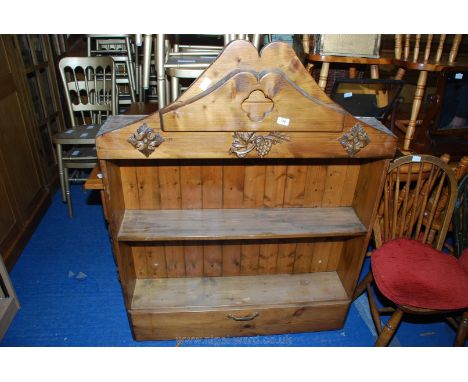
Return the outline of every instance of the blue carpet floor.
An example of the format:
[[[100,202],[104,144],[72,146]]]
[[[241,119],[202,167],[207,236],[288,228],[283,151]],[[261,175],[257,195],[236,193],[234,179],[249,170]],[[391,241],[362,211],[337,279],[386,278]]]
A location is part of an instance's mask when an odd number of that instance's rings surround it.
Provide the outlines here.
[[[75,215],[72,220],[67,217],[66,205],[61,202],[58,191],[51,205],[11,273],[11,278],[21,304],[21,308],[5,336],[0,346],[110,346],[114,347],[143,346],[267,346],[331,346],[336,347],[371,346],[375,339],[375,333],[369,313],[366,297],[362,296],[352,304],[343,329],[334,331],[267,336],[186,340],[182,343],[167,341],[136,342],[132,337],[106,227],[103,217],[98,195],[83,190],[81,185],[71,186]],[[393,342],[392,346],[451,346],[456,334],[443,320],[420,318],[416,320],[403,321]],[[366,260],[363,272],[370,266]]]

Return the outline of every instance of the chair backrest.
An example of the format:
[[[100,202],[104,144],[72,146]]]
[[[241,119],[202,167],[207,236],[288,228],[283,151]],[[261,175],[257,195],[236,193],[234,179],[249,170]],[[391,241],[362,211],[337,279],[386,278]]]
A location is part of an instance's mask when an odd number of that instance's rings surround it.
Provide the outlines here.
[[[452,170],[442,159],[428,155],[408,155],[395,160],[390,164],[385,181],[383,193],[374,228],[374,236],[377,247],[390,240],[401,238],[407,238],[417,240],[431,245],[440,251],[443,246],[454,208],[457,190],[457,184]]]
[[[445,49],[446,42],[450,42],[446,34],[436,35],[430,34],[426,35],[416,34],[417,35],[405,34],[395,34],[395,59],[414,62],[426,62],[431,61],[437,63],[441,62],[447,52]],[[462,36],[461,34],[455,34],[451,40],[450,49],[446,58],[446,62],[450,64],[456,60]]]
[[[61,76],[64,87],[67,104],[71,121],[73,126],[92,123],[96,124],[100,124],[110,115],[116,114],[117,107],[116,106],[117,100],[114,65],[112,57],[65,57],[60,61],[59,66]]]
[[[466,174],[458,184],[457,198],[454,211],[453,218],[453,226],[454,248],[454,252],[456,257],[460,257],[464,249],[468,247],[468,174]]]

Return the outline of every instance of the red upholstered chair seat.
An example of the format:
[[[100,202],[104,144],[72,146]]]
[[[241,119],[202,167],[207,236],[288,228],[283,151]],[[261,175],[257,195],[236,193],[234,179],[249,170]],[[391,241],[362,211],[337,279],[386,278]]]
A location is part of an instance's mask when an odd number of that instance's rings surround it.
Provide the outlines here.
[[[432,247],[414,240],[404,239],[396,239],[384,244],[371,255],[371,263],[373,275],[379,289],[384,295],[396,304],[421,308],[441,310],[451,310],[468,308],[468,253],[465,252],[459,260],[452,256],[438,251]]]

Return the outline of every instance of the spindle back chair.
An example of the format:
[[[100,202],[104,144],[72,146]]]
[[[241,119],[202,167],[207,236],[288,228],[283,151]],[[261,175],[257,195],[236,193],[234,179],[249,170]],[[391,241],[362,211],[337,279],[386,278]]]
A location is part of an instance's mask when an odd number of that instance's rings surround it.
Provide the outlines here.
[[[429,72],[441,72],[441,71],[460,67],[456,63],[459,48],[462,38],[461,34],[450,36],[444,34],[438,35],[429,34],[425,35],[418,34],[414,35],[407,34],[403,36],[402,34],[395,34],[395,58],[393,61],[397,69],[395,79],[402,80],[408,70],[413,70],[418,71],[418,77],[409,120],[397,120],[394,126],[404,134],[403,150],[408,151],[410,147],[418,123]]]
[[[458,185],[457,199],[454,212],[453,219],[453,227],[454,249],[454,253],[457,258],[460,258],[463,252],[468,246],[468,174],[466,174],[460,181]]]
[[[468,299],[462,289],[468,285],[468,276],[453,257],[441,252],[450,223],[456,199],[457,187],[453,171],[442,159],[426,155],[409,155],[397,159],[389,166],[381,199],[381,203],[374,226],[374,236],[376,249],[371,256],[372,268],[357,287],[354,298],[367,291],[371,314],[378,333],[376,346],[385,346],[389,343],[399,324],[404,313],[415,314],[443,314],[468,309]],[[391,307],[378,308],[370,285],[375,281],[380,292],[393,303]],[[458,278],[449,278],[448,283],[461,281],[461,285],[443,285],[443,280],[426,274],[427,270],[445,275],[455,272]],[[463,345],[466,334],[466,327],[461,325],[454,344]],[[440,227],[435,231],[436,212],[441,203],[445,204],[439,215]],[[392,316],[383,328],[380,315],[392,312]],[[437,300],[438,296],[443,296],[442,301]],[[453,302],[457,298],[462,300]]]

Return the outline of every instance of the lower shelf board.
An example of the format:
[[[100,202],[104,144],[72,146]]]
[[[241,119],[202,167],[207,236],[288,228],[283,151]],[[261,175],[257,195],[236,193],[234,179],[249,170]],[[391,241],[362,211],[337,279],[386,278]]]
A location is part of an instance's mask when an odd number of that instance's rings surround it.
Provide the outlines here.
[[[268,306],[308,304],[330,301],[334,302],[349,300],[336,272],[318,272],[316,273],[243,276],[176,278],[142,279],[136,281],[131,307],[132,310],[157,310],[168,312],[194,310],[207,310],[231,308],[243,308],[251,306]]]
[[[350,301],[335,271],[305,274],[188,278],[146,279],[137,280],[129,312],[131,318],[134,336],[138,340],[158,340],[188,338],[237,336],[288,333],[339,329],[343,324]]]

